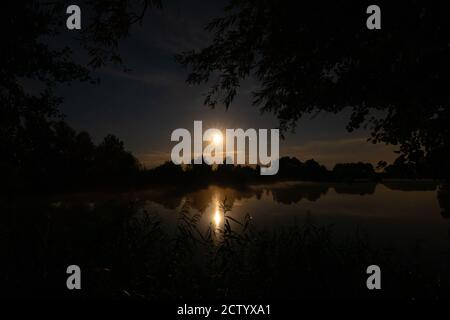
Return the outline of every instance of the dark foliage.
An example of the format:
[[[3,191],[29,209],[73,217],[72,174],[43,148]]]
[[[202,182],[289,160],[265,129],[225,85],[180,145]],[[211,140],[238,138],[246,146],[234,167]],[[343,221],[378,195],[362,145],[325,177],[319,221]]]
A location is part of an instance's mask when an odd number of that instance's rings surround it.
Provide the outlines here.
[[[377,176],[372,165],[368,163],[364,163],[358,162],[360,163],[350,163],[336,164],[333,170],[333,177],[339,181],[351,181],[361,179],[368,179],[372,180]]]
[[[111,182],[110,175],[122,175],[136,169],[136,160],[123,150],[123,145],[116,138],[108,137],[98,148],[94,147],[87,133],[77,133],[66,124],[58,108],[63,99],[54,95],[54,89],[57,84],[79,81],[95,81],[91,72],[109,63],[122,64],[117,51],[119,40],[127,35],[131,26],[141,21],[148,6],[161,6],[159,1],[117,0],[107,1],[91,0],[79,1],[78,5],[83,6],[83,29],[79,32],[72,33],[65,28],[66,10],[71,1],[40,1],[24,0],[10,3],[0,11],[0,35],[2,42],[0,73],[0,171],[2,178],[2,187],[9,189],[23,188],[29,185],[59,189],[82,181],[100,178],[104,183]],[[75,57],[74,46],[79,48]]]
[[[200,216],[190,212],[188,207],[183,207],[178,215],[175,232],[168,232],[157,213],[139,210],[139,203],[108,202],[91,208],[82,204],[57,208],[41,203],[30,207],[25,203],[1,203],[1,209],[9,214],[2,216],[0,250],[4,253],[0,267],[2,291],[0,297],[43,299],[128,299],[150,301],[170,299],[176,300],[203,299],[218,301],[242,299],[270,299],[285,300],[308,299],[449,299],[450,278],[448,273],[449,259],[445,254],[428,257],[417,247],[411,247],[411,252],[398,250],[395,246],[375,246],[363,231],[351,233],[344,239],[335,237],[332,226],[318,226],[310,217],[305,222],[271,230],[256,230],[249,216],[242,220],[234,220],[225,201],[222,206],[225,222],[219,230],[198,225]],[[376,260],[383,270],[383,290],[367,291],[365,269]],[[82,290],[66,290],[66,268],[74,262],[82,268]]]
[[[144,185],[152,184],[159,185],[180,185],[188,188],[206,186],[212,184],[217,184],[239,186],[245,186],[250,184],[269,183],[279,181],[312,181],[335,182],[353,182],[362,181],[377,182],[383,179],[436,179],[434,172],[428,168],[418,171],[416,165],[410,164],[401,164],[397,161],[391,165],[386,165],[384,171],[376,172],[372,164],[360,162],[337,164],[331,171],[311,158],[303,162],[294,157],[282,157],[279,161],[279,172],[272,176],[261,176],[259,166],[254,167],[224,164],[213,167],[205,164],[181,166],[176,165],[169,161],[153,169],[142,171],[140,182]]]
[[[382,30],[367,30],[366,25],[366,8],[372,3],[361,1],[330,2],[324,1],[303,2],[264,0],[231,0],[223,16],[213,20],[205,28],[214,35],[211,45],[197,51],[185,52],[177,56],[179,62],[191,69],[187,81],[192,84],[213,82],[204,103],[212,107],[222,102],[228,108],[237,94],[243,79],[252,77],[260,84],[254,92],[254,103],[264,112],[272,112],[279,118],[281,130],[293,129],[300,118],[323,111],[336,113],[350,107],[353,113],[347,127],[350,132],[363,126],[372,129],[370,141],[398,145],[406,162],[417,163],[427,162],[432,166],[440,168],[439,175],[448,178],[450,171],[450,116],[449,107],[450,59],[448,7],[443,1],[428,3],[421,1],[384,1],[378,4],[382,11]]]

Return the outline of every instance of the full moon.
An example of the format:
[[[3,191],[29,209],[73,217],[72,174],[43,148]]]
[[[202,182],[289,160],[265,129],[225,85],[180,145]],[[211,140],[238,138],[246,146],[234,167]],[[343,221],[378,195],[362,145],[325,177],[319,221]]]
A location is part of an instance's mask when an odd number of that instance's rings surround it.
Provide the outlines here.
[[[213,143],[216,145],[218,145],[222,143],[223,139],[222,134],[218,133],[217,135],[216,133],[213,137]]]

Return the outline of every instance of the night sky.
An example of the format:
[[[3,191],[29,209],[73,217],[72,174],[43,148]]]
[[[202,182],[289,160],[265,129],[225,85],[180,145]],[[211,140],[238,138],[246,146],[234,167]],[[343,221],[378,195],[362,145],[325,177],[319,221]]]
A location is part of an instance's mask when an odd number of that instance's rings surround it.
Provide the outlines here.
[[[76,83],[58,89],[65,100],[62,109],[68,123],[78,130],[87,130],[93,137],[95,142],[99,142],[107,133],[115,134],[123,140],[127,149],[132,152],[146,167],[152,167],[170,159],[170,151],[174,144],[170,140],[170,133],[177,128],[186,128],[193,131],[193,120],[203,120],[204,129],[211,127],[222,129],[229,128],[277,128],[277,119],[271,114],[260,115],[259,109],[251,104],[250,93],[257,83],[250,79],[244,82],[238,95],[228,111],[222,105],[213,110],[203,105],[203,100],[208,86],[190,86],[185,83],[187,72],[183,67],[175,62],[174,55],[186,50],[199,49],[209,43],[210,35],[203,30],[203,26],[214,17],[220,16],[225,2],[221,1],[173,1],[168,0],[163,2],[163,10],[153,9],[149,11],[142,25],[133,27],[130,36],[121,42],[120,50],[125,66],[132,71],[124,72],[121,68],[105,67],[96,74],[100,80],[100,84]],[[395,157],[394,148],[365,142],[369,132],[361,130],[353,133],[346,133],[345,126],[349,116],[349,112],[337,115],[322,113],[299,121],[296,133],[287,135],[285,140],[281,142],[280,156],[295,156],[301,160],[314,159],[331,169],[335,163],[360,161],[376,163],[381,160],[392,161]]]

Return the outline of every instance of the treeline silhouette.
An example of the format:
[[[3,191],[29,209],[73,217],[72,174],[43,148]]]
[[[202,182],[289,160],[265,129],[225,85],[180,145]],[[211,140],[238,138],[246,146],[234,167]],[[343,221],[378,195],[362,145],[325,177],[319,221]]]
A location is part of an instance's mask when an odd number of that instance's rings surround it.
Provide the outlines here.
[[[125,151],[123,142],[114,135],[107,135],[98,145],[94,144],[90,135],[86,132],[77,132],[62,121],[48,123],[44,126],[36,127],[11,143],[2,145],[5,152],[0,161],[0,168],[3,179],[2,187],[8,190],[28,189],[48,191],[98,187],[105,187],[111,185],[130,185],[135,183],[140,171],[140,165],[136,158],[129,152]]]
[[[225,164],[213,166],[202,164],[180,166],[168,161],[158,167],[143,172],[143,179],[145,183],[193,185],[224,184],[235,185],[244,185],[250,183],[268,183],[278,181],[298,180],[307,181],[336,182],[345,182],[368,181],[375,182],[385,179],[436,179],[440,178],[434,171],[425,167],[417,167],[409,163],[404,163],[398,160],[391,164],[381,163],[378,170],[370,163],[357,162],[353,163],[337,163],[331,171],[323,165],[313,159],[302,161],[294,157],[280,157],[278,174],[271,176],[260,176],[260,165],[254,166],[231,165]]]
[[[254,183],[265,183],[290,180],[341,182],[366,181],[375,181],[392,178],[410,179],[425,178],[439,178],[435,171],[423,166],[414,165],[397,160],[391,165],[381,162],[378,167],[385,169],[378,172],[371,163],[337,163],[331,171],[313,159],[302,161],[294,157],[281,157],[279,164],[279,172],[272,176],[261,176],[259,165],[253,166],[231,165],[225,164],[212,166],[205,164],[176,165],[169,161],[155,168],[145,169],[132,154],[125,149],[124,142],[114,135],[107,135],[99,144],[95,144],[87,132],[77,132],[63,121],[49,122],[44,126],[37,126],[12,143],[2,145],[5,152],[0,161],[0,168],[3,179],[2,187],[8,190],[59,191],[86,189],[131,188],[152,185],[180,185],[189,187],[216,184],[239,186]]]

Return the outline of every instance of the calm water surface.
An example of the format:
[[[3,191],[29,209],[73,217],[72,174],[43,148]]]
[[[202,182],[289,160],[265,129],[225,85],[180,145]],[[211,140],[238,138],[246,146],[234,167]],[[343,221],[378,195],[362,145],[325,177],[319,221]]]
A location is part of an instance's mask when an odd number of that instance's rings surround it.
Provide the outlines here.
[[[200,228],[210,227],[216,230],[222,228],[224,223],[224,215],[220,205],[225,199],[231,206],[230,216],[241,221],[247,214],[251,216],[253,227],[259,229],[284,228],[296,223],[301,224],[307,219],[320,226],[333,226],[333,233],[337,238],[359,233],[367,236],[379,245],[392,246],[419,246],[429,252],[450,250],[449,191],[442,193],[436,185],[430,182],[397,181],[380,184],[368,183],[338,184],[307,182],[286,182],[267,185],[256,185],[240,189],[229,187],[211,186],[198,190],[177,187],[167,188],[156,188],[143,191],[120,194],[120,198],[137,203],[137,214],[142,214],[146,212],[157,213],[166,227],[175,229],[181,211],[185,209],[191,214],[200,214]],[[97,195],[79,195],[71,200],[78,202],[82,201],[93,208],[98,203],[116,195]]]
[[[318,225],[333,225],[334,232],[338,237],[358,232],[366,234],[374,241],[388,245],[414,244],[439,250],[450,249],[450,220],[446,219],[444,210],[449,199],[438,199],[437,187],[430,183],[401,182],[381,184],[364,183],[344,184],[333,184],[302,182],[286,182],[269,185],[262,185],[241,189],[212,186],[197,191],[178,192],[176,188],[171,190],[148,191],[132,195],[139,199],[144,199],[143,209],[152,212],[160,212],[166,225],[174,225],[181,210],[187,207],[190,211],[201,215],[201,225],[206,226],[211,225],[214,229],[222,228],[225,219],[220,204],[225,198],[232,208],[229,216],[242,221],[246,214],[250,215],[255,228],[266,228],[287,227],[292,224],[302,223],[308,218]]]

